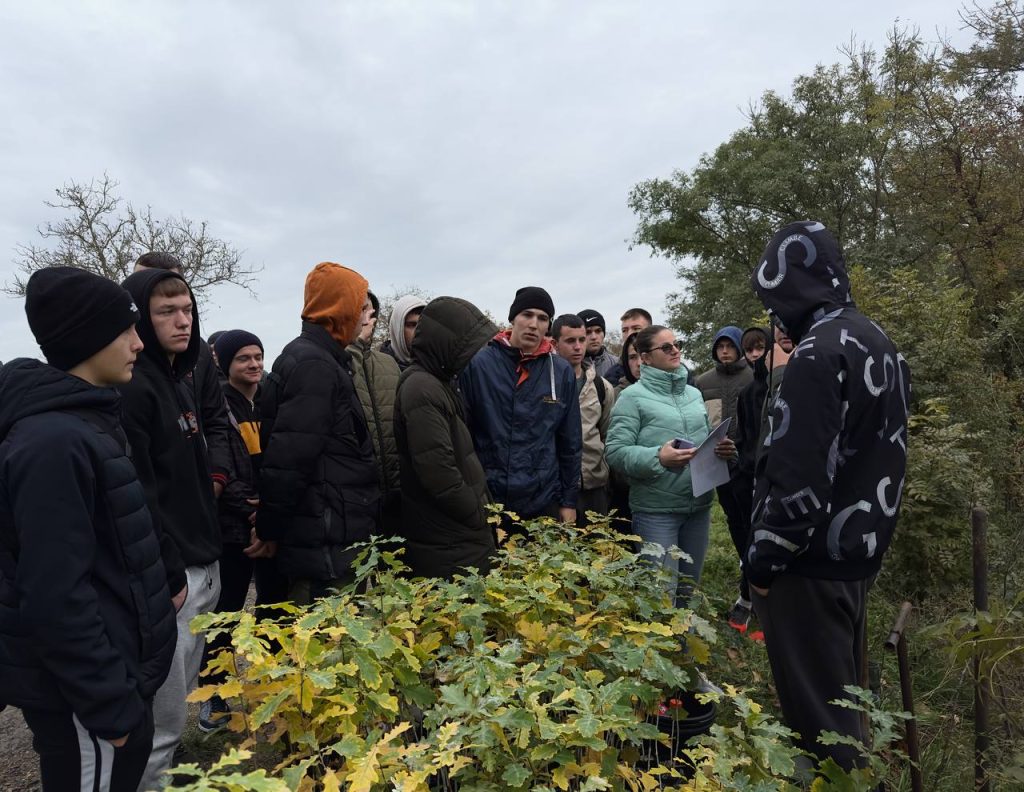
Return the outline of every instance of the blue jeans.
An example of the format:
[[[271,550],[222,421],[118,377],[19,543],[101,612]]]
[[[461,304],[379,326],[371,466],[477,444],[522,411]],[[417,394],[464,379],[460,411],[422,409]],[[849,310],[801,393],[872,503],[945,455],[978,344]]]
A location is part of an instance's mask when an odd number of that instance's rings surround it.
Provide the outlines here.
[[[666,549],[676,546],[693,560],[672,558],[667,552],[660,558],[660,565],[670,572],[670,576],[666,583],[667,593],[674,594],[677,605],[691,588],[690,580],[694,584],[699,583],[709,541],[710,521],[710,508],[691,514],[673,514],[633,512],[632,530],[646,542],[656,543]],[[658,560],[648,555],[647,561],[657,567]],[[680,585],[681,578],[685,582]]]

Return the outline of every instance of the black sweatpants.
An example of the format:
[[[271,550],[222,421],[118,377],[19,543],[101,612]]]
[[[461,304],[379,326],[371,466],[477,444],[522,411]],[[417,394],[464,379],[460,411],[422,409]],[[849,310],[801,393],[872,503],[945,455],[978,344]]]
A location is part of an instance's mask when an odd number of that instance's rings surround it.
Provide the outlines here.
[[[153,734],[152,702],[147,702],[146,718],[129,736],[124,746],[116,748],[109,742],[87,731],[70,710],[58,713],[23,709],[23,716],[33,736],[33,748],[39,756],[42,792],[135,792],[142,778],[152,748]]]
[[[734,479],[716,488],[718,499],[725,516],[730,536],[736,548],[741,565],[740,571],[739,594],[745,600],[750,600],[750,593],[747,579],[742,567],[742,561],[748,542],[750,527],[750,505],[745,506],[742,498],[737,496],[737,480]]]
[[[244,554],[245,545],[237,543],[224,543],[219,565],[221,588],[215,612],[237,612],[244,608],[251,580],[255,579],[257,605],[269,605],[288,600],[288,580],[278,572],[276,559],[252,559]],[[225,633],[221,633],[206,642],[201,667],[206,669],[207,663],[222,650],[230,647],[230,636]],[[225,681],[225,674],[219,673],[201,679],[201,684],[219,684]]]
[[[765,634],[765,643],[784,719],[788,727],[801,734],[800,747],[821,758],[831,757],[844,769],[863,766],[863,760],[854,748],[842,745],[825,746],[817,742],[818,733],[829,730],[852,736],[866,744],[867,740],[860,712],[827,703],[848,696],[843,689],[844,685],[861,685],[860,670],[866,624],[866,603],[870,580],[842,581],[807,578],[794,574],[781,574],[773,583],[766,598],[753,591],[753,605]]]

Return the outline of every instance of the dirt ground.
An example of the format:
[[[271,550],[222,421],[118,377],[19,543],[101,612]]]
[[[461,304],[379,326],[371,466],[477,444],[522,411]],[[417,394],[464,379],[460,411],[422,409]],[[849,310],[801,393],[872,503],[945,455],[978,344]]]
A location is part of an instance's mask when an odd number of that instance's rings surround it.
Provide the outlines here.
[[[39,792],[41,785],[39,777],[37,757],[31,746],[31,734],[23,720],[20,710],[10,707],[0,711],[0,792]],[[220,754],[225,739],[221,734],[205,735],[197,729],[198,705],[192,704],[188,706],[188,717],[181,745],[176,755],[176,764],[191,762],[207,765]],[[251,612],[255,603],[255,589],[251,587],[244,607]]]
[[[0,789],[4,792],[37,792],[40,788],[37,758],[31,746],[31,735],[24,722],[20,710],[9,707],[0,712]]]
[[[31,734],[24,722],[19,710],[9,707],[0,713],[0,792],[37,792],[41,789],[37,757],[31,746]],[[180,748],[176,755],[176,763],[192,762],[207,765],[222,752],[225,738],[222,734],[205,735],[197,729],[198,705],[189,705],[188,719]]]

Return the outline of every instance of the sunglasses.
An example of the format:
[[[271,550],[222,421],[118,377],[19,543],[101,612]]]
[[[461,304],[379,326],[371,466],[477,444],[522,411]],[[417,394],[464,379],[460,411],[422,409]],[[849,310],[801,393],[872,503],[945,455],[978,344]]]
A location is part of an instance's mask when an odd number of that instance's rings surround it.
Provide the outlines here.
[[[681,351],[683,345],[682,341],[677,340],[677,341],[670,343],[666,343],[652,348],[649,352],[660,351],[664,354],[668,355],[672,353],[672,350]]]

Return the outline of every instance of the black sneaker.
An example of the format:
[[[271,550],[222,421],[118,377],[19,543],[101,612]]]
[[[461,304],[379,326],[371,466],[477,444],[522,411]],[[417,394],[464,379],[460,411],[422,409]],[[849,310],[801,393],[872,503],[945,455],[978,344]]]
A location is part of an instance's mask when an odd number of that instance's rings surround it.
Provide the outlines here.
[[[231,708],[221,697],[215,695],[207,701],[201,703],[198,722],[198,729],[205,733],[211,733],[227,725],[230,719]]]
[[[728,619],[729,626],[736,630],[742,634],[746,633],[752,616],[751,603],[739,597],[729,612]]]

